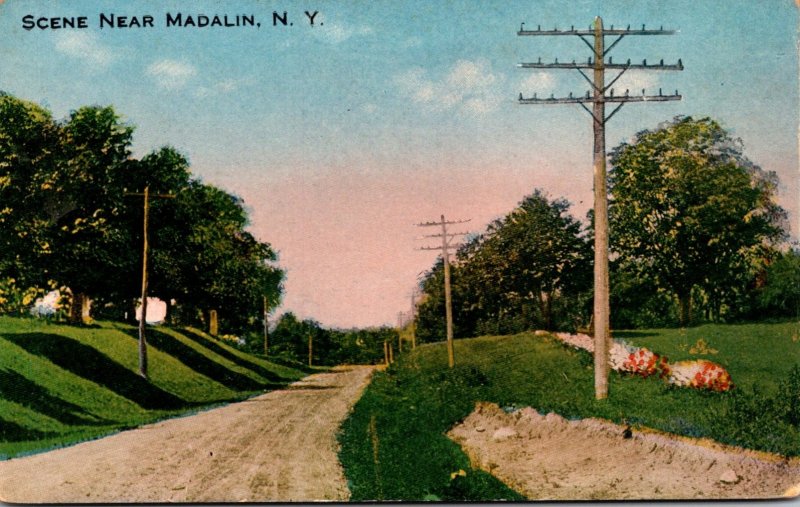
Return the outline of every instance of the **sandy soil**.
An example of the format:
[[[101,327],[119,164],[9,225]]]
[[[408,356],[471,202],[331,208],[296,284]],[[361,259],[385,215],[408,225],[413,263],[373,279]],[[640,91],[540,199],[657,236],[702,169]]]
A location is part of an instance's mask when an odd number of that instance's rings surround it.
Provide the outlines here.
[[[6,502],[88,503],[141,502],[198,502],[348,500],[349,492],[337,454],[336,431],[367,384],[372,371],[372,367],[350,367],[310,376],[281,391],[275,391],[241,402],[187,417],[165,421],[105,438],[42,454],[0,462],[0,497]]]
[[[630,438],[624,438],[625,427],[597,419],[569,421],[555,414],[541,415],[529,408],[507,413],[494,404],[480,403],[469,417],[449,432],[448,436],[461,445],[475,466],[491,473],[514,489],[532,499],[547,500],[634,499],[771,498],[800,495],[800,460],[726,446],[707,440],[698,440],[655,432],[634,429]]]

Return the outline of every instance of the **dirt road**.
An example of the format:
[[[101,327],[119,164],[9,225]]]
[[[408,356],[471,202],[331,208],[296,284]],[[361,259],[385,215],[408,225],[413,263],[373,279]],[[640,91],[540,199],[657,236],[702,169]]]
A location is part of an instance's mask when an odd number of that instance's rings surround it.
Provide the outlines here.
[[[187,417],[160,422],[98,440],[38,455],[0,462],[0,499],[6,502],[87,503],[144,502],[203,502],[348,500],[349,493],[337,455],[336,431],[367,384],[373,369],[369,367],[348,367],[310,376],[281,391],[275,391],[241,402]]]
[[[481,403],[471,415],[449,432],[449,436],[463,447],[474,465],[488,471],[517,491],[534,500],[703,499],[744,499],[790,497],[800,494],[800,460],[726,446],[707,440],[684,438],[652,431],[635,431],[627,435],[624,427],[598,419],[569,421],[555,414],[541,415],[529,407],[508,414],[495,404]]]

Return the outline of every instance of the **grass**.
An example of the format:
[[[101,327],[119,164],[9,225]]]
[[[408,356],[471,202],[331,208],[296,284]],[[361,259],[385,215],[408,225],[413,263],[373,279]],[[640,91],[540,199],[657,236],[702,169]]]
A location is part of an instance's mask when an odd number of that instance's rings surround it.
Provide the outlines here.
[[[304,376],[304,372],[241,352],[197,330],[182,330],[157,327],[148,329],[149,382],[138,375],[137,328],[125,324],[102,322],[86,327],[53,324],[43,320],[0,317],[0,459],[42,451],[98,437],[166,418],[190,413],[223,403],[240,400],[287,384]]]
[[[531,333],[456,341],[456,368],[448,370],[445,347],[441,344],[424,345],[403,356],[385,372],[378,372],[340,431],[341,458],[354,500],[473,500],[520,499],[519,495],[485,473],[472,468],[460,448],[443,435],[471,412],[476,401],[493,401],[506,408],[531,406],[542,412],[555,412],[572,419],[594,417],[655,428],[682,435],[713,438],[731,444],[800,456],[800,432],[795,425],[756,420],[766,407],[743,386],[756,381],[773,393],[800,358],[800,343],[795,340],[797,324],[764,324],[736,326],[706,326],[685,330],[652,330],[619,334],[628,341],[666,354],[673,360],[710,356],[728,369],[738,386],[733,393],[711,393],[671,387],[660,380],[610,374],[609,400],[594,400],[592,361],[589,353],[569,349],[551,337],[536,337]],[[690,348],[702,337],[717,354],[691,355]],[[451,473],[464,469],[468,474],[451,479]]]

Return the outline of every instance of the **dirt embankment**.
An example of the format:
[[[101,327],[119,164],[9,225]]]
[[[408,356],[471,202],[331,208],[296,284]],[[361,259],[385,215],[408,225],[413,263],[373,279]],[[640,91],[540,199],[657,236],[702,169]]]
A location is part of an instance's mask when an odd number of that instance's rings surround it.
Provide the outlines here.
[[[488,471],[517,491],[535,500],[676,499],[771,498],[800,495],[800,460],[726,446],[707,440],[697,440],[650,431],[626,431],[625,427],[597,419],[569,421],[555,414],[542,415],[530,408],[507,413],[495,404],[480,403],[469,417],[449,432],[448,436],[461,445],[475,466]]]
[[[187,417],[165,421],[105,438],[42,454],[0,462],[0,497],[4,502],[41,503],[185,502],[345,501],[350,496],[337,454],[336,431],[368,383],[373,367],[349,367],[307,377],[284,390],[271,392],[248,400]]]

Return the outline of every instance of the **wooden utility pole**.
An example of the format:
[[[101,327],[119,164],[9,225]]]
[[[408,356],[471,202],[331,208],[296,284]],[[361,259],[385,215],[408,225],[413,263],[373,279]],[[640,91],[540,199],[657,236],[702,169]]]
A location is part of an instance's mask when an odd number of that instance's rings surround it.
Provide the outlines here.
[[[141,314],[138,333],[139,375],[147,379],[148,364],[146,339],[145,330],[146,325],[147,305],[148,269],[148,246],[149,199],[152,197],[161,198],[174,198],[175,194],[158,194],[151,196],[149,192],[149,185],[144,188],[144,193],[126,193],[127,196],[139,196],[143,197],[143,246],[142,269],[141,296]]]
[[[537,98],[536,94],[531,98],[524,98],[520,93],[519,104],[578,104],[593,117],[594,147],[593,151],[595,234],[594,287],[594,307],[593,311],[594,339],[595,397],[604,400],[608,395],[608,385],[610,337],[609,283],[608,268],[608,213],[605,132],[606,124],[626,102],[657,102],[681,100],[677,90],[674,95],[663,95],[660,89],[658,95],[646,95],[643,89],[641,95],[632,96],[627,89],[623,96],[614,96],[613,84],[629,69],[652,70],[683,70],[681,59],[674,65],[664,65],[663,60],[658,64],[631,64],[630,60],[623,64],[614,64],[610,58],[605,62],[606,55],[623,37],[631,35],[666,35],[676,33],[670,30],[646,30],[644,24],[641,30],[621,29],[604,29],[601,17],[596,17],[593,26],[588,30],[554,30],[524,30],[524,22],[518,32],[518,36],[549,36],[568,35],[577,36],[593,50],[593,56],[585,63],[541,63],[541,59],[535,63],[520,63],[519,67],[529,69],[576,69],[592,87],[592,92],[587,91],[585,97],[575,97],[571,94],[563,98]],[[605,84],[605,70],[615,70],[620,71],[609,84]],[[616,108],[606,117],[605,103],[617,103]],[[605,48],[605,36],[617,36],[616,40]],[[589,78],[583,70],[593,70],[593,79]],[[587,102],[593,104],[592,111],[586,107]],[[590,36],[594,38],[593,44],[588,40]]]
[[[269,355],[269,320],[267,320],[269,316],[269,304],[267,300],[267,296],[264,296],[264,355],[267,356]]]
[[[387,367],[389,365],[388,341],[386,339],[383,343],[384,349],[384,362]]]
[[[416,346],[415,324],[416,306],[415,295],[415,291],[412,291],[411,296],[411,318],[410,327],[412,343],[412,350],[414,350]]]
[[[444,274],[445,303],[448,362],[449,367],[453,368],[455,363],[454,354],[452,304],[451,297],[449,248],[458,245],[449,243],[454,237],[467,234],[463,232],[447,234],[447,225],[457,224],[469,222],[469,220],[450,221],[446,221],[442,214],[440,222],[429,222],[416,224],[421,227],[436,226],[440,226],[442,230],[441,234],[426,235],[423,237],[440,237],[442,241],[441,249],[443,262]],[[440,247],[421,247],[420,250],[438,250]]]

